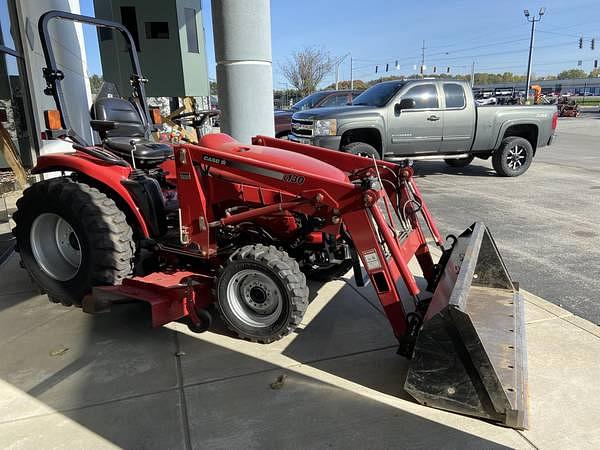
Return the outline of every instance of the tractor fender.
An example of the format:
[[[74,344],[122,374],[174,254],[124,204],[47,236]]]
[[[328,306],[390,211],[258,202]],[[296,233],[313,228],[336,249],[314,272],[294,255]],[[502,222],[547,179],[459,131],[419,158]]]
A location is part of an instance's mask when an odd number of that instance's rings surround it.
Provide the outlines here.
[[[123,180],[128,180],[132,168],[119,166],[105,162],[96,158],[89,156],[82,152],[76,151],[77,152],[66,154],[52,154],[40,156],[37,160],[37,164],[32,170],[32,174],[40,174],[55,171],[66,171],[80,173],[109,190],[115,196],[121,200],[121,203],[129,210],[123,212],[128,216],[134,218],[140,230],[144,237],[149,237],[149,229],[143,216],[130,193],[122,183]]]

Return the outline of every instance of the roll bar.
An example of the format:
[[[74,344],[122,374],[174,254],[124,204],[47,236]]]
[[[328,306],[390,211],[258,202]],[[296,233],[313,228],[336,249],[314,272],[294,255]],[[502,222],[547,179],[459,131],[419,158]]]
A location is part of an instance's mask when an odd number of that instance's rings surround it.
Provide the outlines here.
[[[65,130],[70,130],[70,124],[67,111],[64,107],[64,94],[61,87],[61,82],[64,78],[64,74],[57,66],[56,59],[51,44],[51,39],[48,27],[51,20],[56,19],[69,21],[117,30],[121,33],[125,40],[133,69],[131,80],[134,90],[139,100],[142,112],[142,120],[147,130],[151,122],[149,115],[144,85],[147,80],[142,75],[139,61],[132,36],[126,27],[118,22],[70,13],[64,11],[52,10],[43,14],[38,21],[38,30],[46,65],[43,69],[43,75],[46,81],[45,94],[53,96],[61,119],[62,125]],[[81,144],[85,144],[82,137],[70,135],[76,138]]]

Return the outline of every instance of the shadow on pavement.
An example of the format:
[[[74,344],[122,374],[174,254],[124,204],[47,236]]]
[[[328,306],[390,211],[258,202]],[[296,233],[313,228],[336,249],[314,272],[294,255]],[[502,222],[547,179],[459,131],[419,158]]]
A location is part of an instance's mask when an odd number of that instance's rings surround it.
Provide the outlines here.
[[[205,335],[192,335],[169,328],[151,329],[149,309],[142,304],[117,305],[110,314],[89,316],[74,308],[18,338],[0,345],[0,378],[113,444],[126,448],[302,448],[325,447],[350,448],[408,446],[417,447],[504,448],[496,443],[424,418],[300,371],[290,364],[287,368],[210,341],[228,338]],[[344,286],[282,353],[299,362],[310,360],[320,348],[342,339],[346,348],[365,349],[365,338],[375,348],[379,334],[392,334],[378,311],[368,306],[369,316],[357,305],[345,307],[350,288]],[[305,365],[386,394],[407,398],[401,389],[407,366],[391,346],[379,345],[379,351],[364,350],[352,355],[323,358]],[[64,433],[64,442],[74,444],[67,427],[44,426],[52,415],[28,419],[39,414],[24,402],[4,398],[0,406],[0,442],[18,432],[44,437]],[[233,341],[243,351],[251,347],[255,354],[270,353],[269,347],[240,341]],[[46,301],[44,296],[31,299],[21,293],[24,314],[29,303]],[[280,388],[271,384],[283,373],[286,377]],[[354,332],[365,327],[364,333]]]
[[[475,159],[470,165],[460,168],[448,166],[444,161],[415,161],[414,166],[415,174],[416,178],[426,177],[430,175],[444,174],[479,177],[495,177],[496,175],[495,171],[491,168],[479,164],[484,164],[483,160]]]
[[[6,260],[12,253],[16,243],[11,231],[6,233],[0,233],[0,265],[6,261]]]

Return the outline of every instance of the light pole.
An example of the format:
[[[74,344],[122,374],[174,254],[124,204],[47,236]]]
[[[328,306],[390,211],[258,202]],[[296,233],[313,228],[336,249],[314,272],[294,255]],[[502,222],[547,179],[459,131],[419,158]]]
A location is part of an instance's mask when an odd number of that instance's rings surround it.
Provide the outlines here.
[[[334,62],[335,70],[335,90],[338,90],[339,80],[339,67],[342,62],[349,56],[352,54],[348,53],[340,57]]]
[[[531,80],[531,71],[532,53],[534,41],[535,24],[540,21],[545,12],[545,8],[543,6],[539,11],[538,16],[530,16],[529,10],[524,10],[524,14],[528,21],[532,23],[531,29],[531,33],[529,51],[527,73],[527,79],[525,88],[526,94],[526,100],[529,101],[529,87]]]

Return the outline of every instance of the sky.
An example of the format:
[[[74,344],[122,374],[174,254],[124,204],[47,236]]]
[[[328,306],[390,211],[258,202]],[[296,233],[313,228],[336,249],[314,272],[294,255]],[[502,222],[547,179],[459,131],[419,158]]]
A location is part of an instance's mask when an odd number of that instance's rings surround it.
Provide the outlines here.
[[[429,74],[435,65],[438,73],[446,71],[448,66],[453,74],[468,74],[474,61],[476,72],[510,72],[522,74],[526,72],[531,25],[524,16],[523,10],[528,9],[532,14],[545,6],[545,14],[536,26],[532,71],[536,75],[555,74],[565,69],[576,68],[580,59],[585,72],[592,70],[594,59],[600,59],[600,0],[554,0],[506,1],[478,0],[414,2],[395,0],[271,0],[272,51],[274,84],[275,89],[285,88],[287,82],[279,69],[293,53],[305,47],[321,48],[335,58],[350,54],[353,62],[354,79],[368,80],[388,75],[409,75],[415,73],[414,66],[420,64],[422,46],[425,39],[425,65]],[[209,78],[216,79],[210,0],[202,0],[209,72]],[[101,73],[95,32],[89,28],[85,33],[89,69],[90,73]],[[350,55],[340,64],[340,79],[350,79]],[[93,0],[80,0],[83,14],[93,15]],[[322,86],[334,82],[333,70],[324,80]],[[591,51],[590,44],[592,37],[597,39],[596,49]],[[577,48],[580,35],[584,40],[583,49]],[[389,64],[389,72],[385,73],[385,64]],[[379,73],[375,74],[375,65],[379,65]],[[395,67],[396,60],[400,67],[398,71]]]

